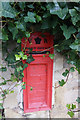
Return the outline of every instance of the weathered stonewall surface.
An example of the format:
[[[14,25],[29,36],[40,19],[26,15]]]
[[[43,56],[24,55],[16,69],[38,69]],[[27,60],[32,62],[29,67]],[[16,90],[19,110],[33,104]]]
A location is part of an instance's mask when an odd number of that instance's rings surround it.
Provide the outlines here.
[[[23,92],[20,92],[21,88],[20,86],[16,88],[15,89],[15,93],[8,95],[4,102],[5,113],[5,117],[8,118],[70,118],[67,114],[68,111],[66,107],[66,104],[71,104],[73,103],[77,105],[78,108],[78,106],[76,100],[76,99],[78,96],[78,74],[76,70],[74,73],[70,73],[68,82],[62,87],[56,88],[54,88],[54,86],[58,86],[58,81],[62,79],[66,79],[65,80],[67,79],[63,77],[62,74],[65,70],[65,69],[69,69],[70,66],[67,64],[65,58],[61,55],[55,51],[54,65],[54,69],[53,84],[52,89],[53,87],[52,104],[52,110],[48,111],[41,111],[30,113],[28,113],[24,114],[23,107]],[[7,77],[8,77],[10,73],[9,70],[7,74],[6,72],[4,76]],[[76,113],[74,117],[75,118],[79,117],[78,116],[78,113]]]

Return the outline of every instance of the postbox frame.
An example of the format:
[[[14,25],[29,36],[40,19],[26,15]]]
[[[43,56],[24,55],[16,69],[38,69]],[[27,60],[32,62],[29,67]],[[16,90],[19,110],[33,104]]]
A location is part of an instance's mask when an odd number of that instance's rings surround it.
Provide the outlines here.
[[[28,66],[35,64],[39,64],[39,66],[42,62],[42,64],[46,64],[48,66],[47,69],[47,70],[51,72],[47,72],[48,76],[47,83],[47,95],[48,93],[47,100],[47,106],[43,107],[35,108],[29,108],[29,107],[28,103],[29,105],[28,100],[28,87],[30,86],[27,86],[27,89],[23,90],[23,94],[24,104],[24,113],[32,112],[37,111],[39,111],[50,110],[52,106],[52,86],[53,74],[53,59],[52,61],[49,57],[49,55],[45,54],[47,55],[44,54],[38,54],[36,55],[34,54],[32,55],[35,60],[36,61],[32,61],[29,65],[28,63]],[[27,78],[27,74],[26,73],[28,72],[28,68],[29,67],[25,68],[24,73],[25,77],[24,75],[23,82],[26,82]],[[53,53],[53,48],[51,48],[50,51],[50,53]],[[43,55],[45,55],[45,59],[44,57],[43,60],[41,59]],[[45,60],[48,60],[46,63]],[[28,83],[29,82],[25,83],[28,84]],[[39,62],[38,60],[39,58]],[[51,64],[52,66],[50,66]]]

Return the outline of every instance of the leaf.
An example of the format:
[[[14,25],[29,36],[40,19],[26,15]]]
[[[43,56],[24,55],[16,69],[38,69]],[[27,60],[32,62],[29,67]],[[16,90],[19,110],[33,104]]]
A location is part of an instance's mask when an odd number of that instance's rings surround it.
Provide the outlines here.
[[[3,109],[3,105],[4,104],[0,103],[0,109]]]
[[[36,14],[36,18],[37,22],[40,22],[42,20],[41,16],[37,15]]]
[[[21,40],[20,37],[17,41],[17,43],[21,43]]]
[[[46,52],[47,56],[49,53],[50,52]]]
[[[2,115],[0,113],[0,119],[2,119]]]
[[[33,88],[31,86],[30,90],[32,91]]]
[[[21,56],[16,54],[15,53],[16,60],[20,60]]]
[[[18,15],[17,11],[13,8],[11,6],[9,3],[10,2],[2,2],[2,16],[12,18],[16,17],[17,13]],[[1,13],[0,16],[1,18]]]
[[[21,21],[16,21],[15,23],[17,28],[21,30],[22,31],[26,31],[26,27],[25,23],[21,22],[23,21],[19,22]]]
[[[1,81],[0,86],[2,85],[6,85],[6,81],[2,82]]]
[[[26,37],[29,38],[30,37],[30,33],[28,32],[26,32]]]
[[[9,24],[8,28],[10,32],[11,32],[13,36],[13,41],[15,39],[17,34],[18,34],[18,30],[16,26],[17,25],[12,24],[14,23],[9,23]]]
[[[2,41],[5,42],[8,40],[8,35],[5,29],[2,29]]]
[[[26,6],[28,6],[28,8],[32,8],[33,10],[34,6],[31,4]]]
[[[11,92],[10,90],[10,93],[14,93],[13,89]]]
[[[6,94],[1,94],[2,97],[6,96],[4,95]]]
[[[42,56],[45,57],[45,55]]]
[[[80,44],[78,43],[73,42],[70,46],[71,49],[78,51],[80,51]]]
[[[19,51],[21,52],[18,52],[21,57],[23,57],[24,56],[24,52],[23,51]]]
[[[7,69],[6,67],[2,67],[1,69],[0,67],[0,71],[4,72],[8,70]]]
[[[25,89],[26,87],[26,83],[24,82],[23,81],[21,85],[22,89]]]
[[[71,16],[71,18],[73,25],[76,25],[77,22],[80,21],[80,14],[74,9],[69,9],[69,12]]]
[[[62,73],[62,74],[65,78],[69,72],[70,71],[66,69],[65,72]]]
[[[63,79],[60,81],[59,80],[59,85],[62,86],[66,83]]]
[[[69,104],[68,104],[65,106],[69,109],[71,109],[71,105]]]
[[[63,24],[64,25],[60,26],[63,31],[63,35],[65,36],[66,40],[70,38],[72,34],[76,32],[76,30],[73,26],[67,27],[67,25]]]
[[[62,19],[63,20],[64,20],[68,12],[68,8],[66,7],[62,9],[60,7],[57,2],[56,4],[55,2],[55,5],[51,8],[50,9],[50,13],[55,15],[59,15],[57,16]]]
[[[31,12],[28,11],[27,15],[29,16],[24,17],[24,21],[27,22],[37,23],[36,22],[36,20],[34,16],[37,15],[35,13]]]
[[[76,100],[79,104],[80,102],[80,98],[79,96]]]
[[[49,54],[49,57],[52,59],[54,59],[54,54]]]
[[[22,66],[21,66],[17,68],[17,72],[18,72],[22,70],[23,70]]]
[[[25,2],[20,2],[18,3],[20,8],[22,9],[20,10],[24,10],[25,6],[26,8]]]
[[[8,89],[6,90],[7,94],[9,94],[9,90]]]
[[[22,89],[26,89],[26,85],[22,85]]]
[[[76,71],[74,69],[76,68],[72,67],[70,69],[71,73],[72,72]]]
[[[27,55],[23,55],[22,59],[24,60],[27,59]]]
[[[35,60],[32,56],[31,54],[26,61],[26,62],[30,63]]]
[[[74,115],[75,114],[71,111],[70,112],[69,110],[67,114],[72,118]]]
[[[71,109],[75,109],[76,107],[76,105],[73,105],[73,103]]]
[[[26,64],[24,64],[23,67],[24,69],[29,66]]]

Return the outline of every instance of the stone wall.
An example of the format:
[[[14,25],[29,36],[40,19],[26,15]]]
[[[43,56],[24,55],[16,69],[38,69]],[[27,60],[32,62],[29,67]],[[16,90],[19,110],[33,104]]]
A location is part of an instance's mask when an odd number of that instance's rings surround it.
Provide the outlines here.
[[[66,70],[64,69],[69,69],[70,66],[67,64],[65,58],[55,51],[54,65],[53,76],[53,83],[52,90],[53,88],[52,99],[52,108],[49,112],[48,110],[46,111],[41,111],[30,113],[28,113],[24,114],[23,107],[23,92],[21,90],[21,86],[19,86],[13,90],[15,90],[15,92],[14,93],[7,95],[7,97],[4,102],[5,113],[5,117],[8,118],[71,118],[67,115],[67,111],[68,111],[66,107],[66,104],[71,104],[73,103],[77,105],[78,108],[77,102],[75,102],[77,97],[78,97],[78,75],[77,71],[76,71],[72,73],[70,73],[68,82],[62,87],[54,88],[54,86],[58,86],[58,81],[64,78],[65,79],[62,75],[62,73]],[[10,67],[6,73],[3,73],[3,75],[6,79],[10,77],[10,69],[11,69]],[[78,116],[78,115],[76,112],[74,117],[77,118]],[[10,86],[10,85],[9,83],[6,87]]]

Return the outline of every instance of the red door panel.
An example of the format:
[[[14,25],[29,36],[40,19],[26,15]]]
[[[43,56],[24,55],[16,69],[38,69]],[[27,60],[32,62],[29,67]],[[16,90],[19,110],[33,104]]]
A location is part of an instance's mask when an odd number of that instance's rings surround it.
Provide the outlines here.
[[[24,82],[26,82],[27,86],[25,90],[24,91],[24,112],[30,112],[42,110],[47,110],[51,109],[51,105],[52,91],[52,74],[53,64],[53,60],[52,60],[48,57],[46,57],[42,59],[42,56],[37,55],[33,55],[33,56],[35,60],[36,61],[34,61],[30,64],[28,66],[24,71]],[[30,90],[31,86],[33,88],[32,91]]]

